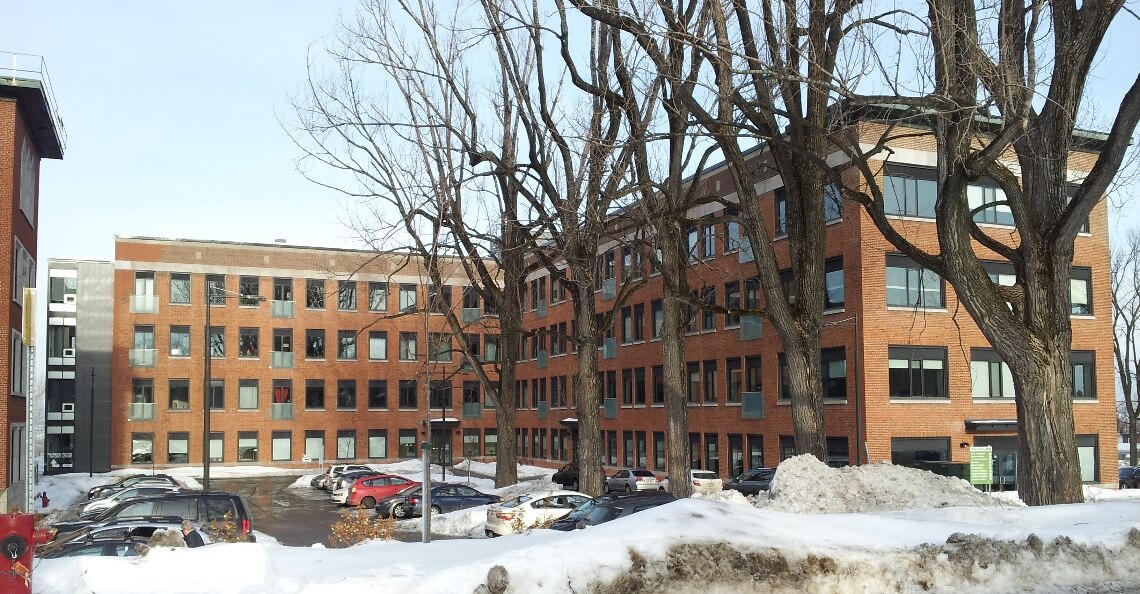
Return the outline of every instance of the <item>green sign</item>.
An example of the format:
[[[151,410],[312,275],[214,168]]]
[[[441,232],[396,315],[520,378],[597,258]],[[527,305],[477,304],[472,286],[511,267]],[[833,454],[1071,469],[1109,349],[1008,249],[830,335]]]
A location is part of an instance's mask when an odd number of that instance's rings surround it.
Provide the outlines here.
[[[970,483],[976,485],[988,485],[993,483],[993,469],[992,446],[975,446],[970,448]]]

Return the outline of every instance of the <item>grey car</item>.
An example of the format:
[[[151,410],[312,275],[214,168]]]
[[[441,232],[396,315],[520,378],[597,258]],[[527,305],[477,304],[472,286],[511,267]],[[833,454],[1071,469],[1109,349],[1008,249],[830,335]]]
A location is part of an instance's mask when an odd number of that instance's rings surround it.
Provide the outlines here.
[[[616,471],[610,476],[605,479],[604,489],[605,493],[616,492],[649,491],[665,491],[665,486],[656,475],[649,471],[644,469],[623,468]]]
[[[745,471],[737,477],[724,484],[724,489],[734,489],[746,495],[757,495],[761,491],[768,491],[775,474],[775,470],[770,468],[757,468]]]

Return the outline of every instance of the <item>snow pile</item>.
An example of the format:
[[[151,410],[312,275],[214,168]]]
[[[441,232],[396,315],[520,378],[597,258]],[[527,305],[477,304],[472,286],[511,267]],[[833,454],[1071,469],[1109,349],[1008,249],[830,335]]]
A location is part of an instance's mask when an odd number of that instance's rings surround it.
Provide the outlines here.
[[[757,506],[772,510],[795,513],[853,513],[965,506],[990,507],[1001,506],[1002,502],[978,490],[962,479],[942,476],[926,471],[883,463],[833,469],[811,455],[800,455],[783,461],[779,465],[767,500],[758,497]]]

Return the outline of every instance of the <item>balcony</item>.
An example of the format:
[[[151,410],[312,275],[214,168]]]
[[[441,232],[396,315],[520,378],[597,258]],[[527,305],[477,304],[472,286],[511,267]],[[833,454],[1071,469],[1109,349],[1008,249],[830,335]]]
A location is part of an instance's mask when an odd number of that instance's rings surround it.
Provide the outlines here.
[[[537,366],[539,369],[543,369],[547,368],[548,362],[547,350],[539,350],[537,356]]]
[[[537,303],[537,317],[541,319],[546,318],[548,309],[546,300],[540,299]]]
[[[462,413],[464,418],[480,418],[482,415],[482,405],[477,402],[464,402]]]
[[[468,324],[474,322],[480,318],[481,314],[481,310],[478,308],[461,308],[461,317],[462,323]]]
[[[156,359],[156,349],[131,349],[129,352],[129,362],[131,367],[139,367],[141,368],[154,367]]]
[[[157,295],[130,295],[130,313],[157,313],[158,309]]]
[[[282,352],[272,351],[271,356],[270,367],[274,369],[290,369],[294,367],[294,353],[290,352]]]
[[[762,333],[762,318],[757,315],[748,315],[746,316],[741,316],[740,327],[740,341],[761,339]]]
[[[275,318],[287,318],[292,319],[295,315],[295,302],[291,301],[271,300],[271,316]]]
[[[130,420],[153,420],[155,417],[155,403],[132,403],[130,411]]]
[[[742,419],[764,419],[764,407],[763,392],[744,392],[741,409],[742,413]]]
[[[612,278],[603,280],[603,284],[602,295],[604,300],[614,299],[616,296],[616,279]]]
[[[271,419],[276,420],[293,420],[293,403],[271,403]]]

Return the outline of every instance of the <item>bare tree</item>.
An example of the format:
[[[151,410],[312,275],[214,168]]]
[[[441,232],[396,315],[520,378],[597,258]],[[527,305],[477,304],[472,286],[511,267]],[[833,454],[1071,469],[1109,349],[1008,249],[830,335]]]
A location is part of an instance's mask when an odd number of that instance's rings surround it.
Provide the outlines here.
[[[322,164],[320,184],[332,186],[360,202],[362,213],[352,217],[352,227],[377,249],[397,241],[412,252],[430,288],[422,306],[396,315],[442,313],[459,352],[496,408],[497,444],[496,485],[504,486],[517,483],[517,450],[515,442],[515,353],[522,330],[522,310],[517,289],[525,276],[523,253],[533,243],[518,216],[518,194],[514,186],[494,179],[487,185],[468,156],[481,144],[484,132],[506,147],[514,144],[514,114],[505,96],[483,98],[478,93],[481,83],[470,75],[469,23],[462,22],[458,14],[441,14],[435,4],[402,5],[394,11],[383,0],[366,0],[354,21],[344,24],[340,44],[328,52],[335,67],[331,80],[319,80],[313,67],[306,101],[297,105],[305,160]],[[462,320],[451,303],[442,300],[446,280],[461,273],[492,317]],[[430,416],[434,380],[433,349],[429,339],[420,388]],[[499,332],[498,343],[487,343],[484,354],[466,338],[473,329]],[[344,174],[333,182],[323,181],[329,172]],[[483,115],[492,122],[487,131],[481,128]],[[487,101],[500,107],[488,111]],[[425,321],[425,338],[431,336]]]
[[[1137,432],[1140,421],[1140,406],[1136,383],[1140,374],[1140,305],[1140,235],[1135,231],[1130,233],[1124,244],[1115,250],[1112,256],[1111,286],[1114,329],[1114,352],[1117,376],[1121,387],[1122,400],[1118,404],[1118,418],[1127,429],[1129,437],[1129,463],[1135,466],[1137,462]]]
[[[1020,444],[1017,475],[1019,496],[1030,506],[1083,501],[1075,437],[1072,400],[1070,281],[1075,237],[1120,167],[1140,115],[1140,75],[1125,95],[1107,134],[1088,134],[1074,128],[1086,85],[1105,33],[1124,5],[1121,1],[1090,3],[1038,0],[987,5],[965,0],[927,0],[933,87],[920,96],[870,96],[857,99],[863,103],[894,103],[911,107],[907,117],[931,126],[938,151],[936,215],[939,253],[918,248],[883,215],[881,190],[868,183],[872,196],[864,200],[872,220],[895,247],[951,284],[964,307],[1011,370],[1015,386]],[[975,223],[976,214],[999,205],[1008,207],[1017,229],[1017,236],[989,234]],[[1009,261],[1016,268],[1016,285],[1007,288],[993,283],[983,266],[981,253],[988,250]],[[1004,191],[1004,200],[973,206],[967,196],[968,183],[987,175]],[[875,175],[864,160],[857,162],[866,180]],[[1083,181],[1068,178],[1070,168],[1085,171]],[[998,111],[1000,118],[988,117],[990,109]]]

